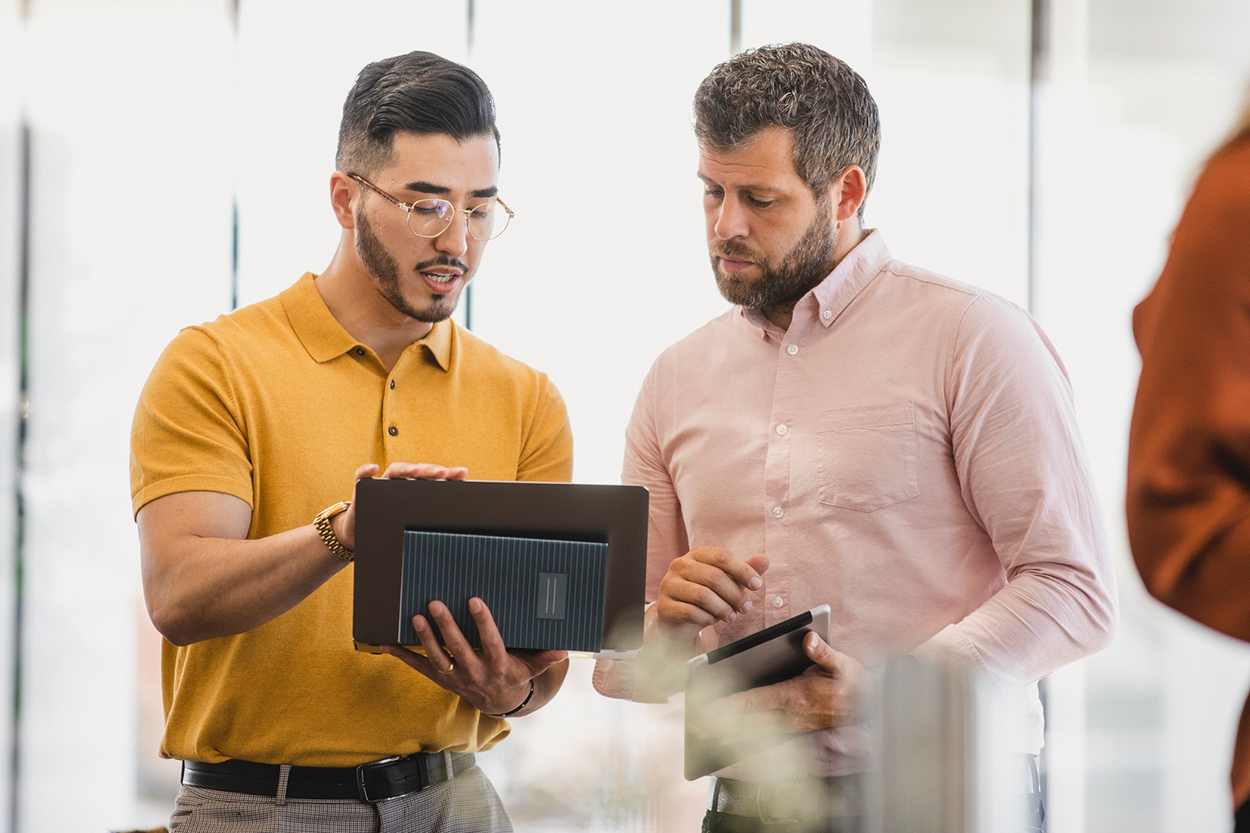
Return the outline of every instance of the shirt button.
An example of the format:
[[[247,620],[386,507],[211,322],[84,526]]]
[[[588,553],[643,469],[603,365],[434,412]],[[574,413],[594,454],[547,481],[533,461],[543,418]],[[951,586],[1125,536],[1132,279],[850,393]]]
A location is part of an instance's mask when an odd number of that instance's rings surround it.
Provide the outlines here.
[[[393,390],[395,389],[395,382],[394,380],[390,380],[389,385],[390,389]]]
[[[788,429],[785,424],[781,424],[776,427],[776,431],[778,435],[783,435],[783,436],[787,433]]]
[[[822,311],[822,317],[825,321],[831,319],[833,314],[831,310],[825,309],[827,310]]]
[[[781,608],[784,604],[782,597],[776,595],[773,599],[772,604],[774,608]]]
[[[360,356],[364,356],[366,351],[361,347],[357,347],[354,352]]]
[[[772,511],[773,516],[778,519],[784,516],[784,511],[782,507],[775,507]]]
[[[799,351],[799,347],[793,344],[788,346],[787,350],[788,354],[792,356],[797,354]]]
[[[398,430],[396,426],[390,426],[388,429],[388,433],[392,436],[397,436]]]

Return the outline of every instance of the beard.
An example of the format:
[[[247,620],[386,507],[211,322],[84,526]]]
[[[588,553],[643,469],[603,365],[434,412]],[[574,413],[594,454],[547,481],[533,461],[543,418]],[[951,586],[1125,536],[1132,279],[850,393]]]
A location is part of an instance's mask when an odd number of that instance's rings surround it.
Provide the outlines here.
[[[450,317],[456,306],[456,300],[448,295],[432,294],[430,304],[424,309],[418,309],[405,298],[400,286],[398,263],[373,232],[370,224],[363,212],[358,212],[356,216],[357,233],[356,238],[356,250],[382,296],[399,312],[418,321],[436,323]],[[443,255],[418,263],[414,268],[414,273],[436,265],[455,267],[461,271],[463,281],[468,269],[462,261]]]
[[[789,312],[798,300],[827,277],[833,266],[833,253],[836,237],[830,226],[832,211],[831,201],[827,198],[819,203],[817,215],[802,237],[777,265],[748,246],[732,240],[722,241],[710,252],[713,271],[720,293],[730,302],[751,309],[766,311],[781,309]],[[746,260],[758,266],[762,274],[752,281],[724,271],[717,264],[720,256]]]

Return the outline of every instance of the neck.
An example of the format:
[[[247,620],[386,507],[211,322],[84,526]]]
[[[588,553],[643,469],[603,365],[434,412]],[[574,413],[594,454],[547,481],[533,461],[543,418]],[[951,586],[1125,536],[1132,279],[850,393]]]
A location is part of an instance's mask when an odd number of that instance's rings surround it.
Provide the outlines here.
[[[341,245],[329,265],[317,278],[316,285],[328,309],[341,326],[355,339],[374,351],[388,371],[394,367],[403,351],[432,331],[433,324],[414,319],[396,309],[379,293],[358,259],[345,255]]]

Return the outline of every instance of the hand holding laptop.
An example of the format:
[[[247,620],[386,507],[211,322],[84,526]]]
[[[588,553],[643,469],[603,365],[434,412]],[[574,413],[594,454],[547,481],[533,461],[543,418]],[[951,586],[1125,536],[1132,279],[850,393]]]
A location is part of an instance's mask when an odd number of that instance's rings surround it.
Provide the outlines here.
[[[442,644],[425,616],[413,616],[413,624],[425,654],[421,655],[400,645],[382,645],[382,652],[398,658],[443,688],[455,693],[484,713],[492,715],[513,715],[531,702],[534,681],[553,666],[567,659],[567,652],[560,650],[536,651],[509,651],[505,646],[488,608],[481,599],[474,598],[469,601],[469,610],[481,638],[482,646],[476,650],[466,639],[446,606],[440,602],[430,603],[430,615],[443,637]]]

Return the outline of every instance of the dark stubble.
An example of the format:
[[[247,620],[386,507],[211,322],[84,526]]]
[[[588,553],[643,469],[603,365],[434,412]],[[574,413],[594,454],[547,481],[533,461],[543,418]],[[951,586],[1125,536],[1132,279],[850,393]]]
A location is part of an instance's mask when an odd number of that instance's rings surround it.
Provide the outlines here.
[[[776,310],[790,312],[797,301],[825,279],[832,269],[835,237],[831,227],[832,201],[827,198],[819,202],[817,216],[791,251],[784,256],[779,264],[773,264],[749,246],[732,240],[721,241],[710,252],[713,271],[720,292],[731,303],[766,312]],[[749,261],[757,265],[763,274],[752,280],[721,270],[716,259],[721,256]]]
[[[380,294],[398,311],[413,319],[434,324],[450,317],[455,307],[455,302],[445,295],[433,295],[429,306],[423,310],[415,307],[405,299],[399,285],[399,264],[372,231],[370,224],[363,212],[357,212],[356,219],[357,230],[356,247],[359,256],[376,283]],[[417,264],[414,273],[436,265],[452,266],[461,270],[462,275],[468,271],[463,262],[445,255]]]

